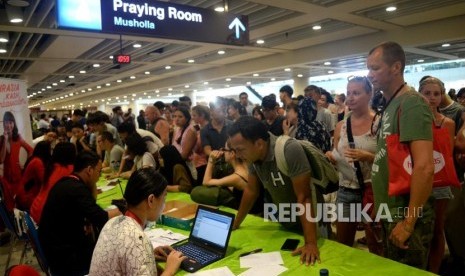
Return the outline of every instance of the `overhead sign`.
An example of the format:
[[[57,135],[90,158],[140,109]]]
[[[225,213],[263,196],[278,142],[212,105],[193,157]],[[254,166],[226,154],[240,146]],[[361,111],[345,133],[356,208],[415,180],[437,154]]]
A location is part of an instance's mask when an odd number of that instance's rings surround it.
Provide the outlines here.
[[[249,43],[248,16],[220,13],[213,10],[165,2],[144,0],[57,0],[57,19],[59,28],[71,28],[95,31],[107,33],[159,37],[163,38],[227,44],[245,45]]]

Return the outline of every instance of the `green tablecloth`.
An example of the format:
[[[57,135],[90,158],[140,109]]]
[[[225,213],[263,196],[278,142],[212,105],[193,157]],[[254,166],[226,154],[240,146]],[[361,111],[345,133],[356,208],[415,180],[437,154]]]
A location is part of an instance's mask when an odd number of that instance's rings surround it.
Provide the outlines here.
[[[287,231],[277,223],[264,221],[263,219],[252,215],[248,215],[239,229],[234,231],[231,236],[227,256],[223,259],[206,267],[205,269],[228,266],[235,275],[239,274],[247,270],[240,267],[239,254],[259,248],[265,252],[280,251],[285,265],[284,266],[289,269],[281,275],[319,275],[319,270],[325,268],[329,270],[331,276],[336,275],[354,275],[358,276],[365,275],[433,275],[430,273],[416,269],[372,254],[366,251],[345,246],[334,241],[323,239],[318,240],[318,246],[320,250],[321,264],[307,267],[300,264],[299,257],[293,256],[287,251],[281,251],[280,248],[286,238],[295,238],[300,240],[302,246],[303,240],[302,235]],[[103,207],[107,207],[113,198],[122,198],[121,190],[117,187],[114,189],[98,195],[98,203]],[[167,201],[176,200],[191,202],[189,195],[181,193],[170,193],[167,198]],[[171,228],[174,231],[188,235],[187,231]],[[233,210],[226,208],[220,208],[227,211],[234,212]],[[179,271],[178,275],[186,274],[183,271]],[[125,187],[126,181],[122,181],[122,187]],[[103,179],[98,185],[104,185]]]

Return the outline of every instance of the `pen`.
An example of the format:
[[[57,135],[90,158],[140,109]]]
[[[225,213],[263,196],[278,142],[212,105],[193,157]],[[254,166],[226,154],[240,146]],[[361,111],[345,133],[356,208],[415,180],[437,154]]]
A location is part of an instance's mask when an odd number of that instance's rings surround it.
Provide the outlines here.
[[[242,254],[241,253],[239,257],[243,257],[251,254],[257,253],[262,251],[262,249],[260,248],[258,249],[256,249],[252,251],[243,253]]]

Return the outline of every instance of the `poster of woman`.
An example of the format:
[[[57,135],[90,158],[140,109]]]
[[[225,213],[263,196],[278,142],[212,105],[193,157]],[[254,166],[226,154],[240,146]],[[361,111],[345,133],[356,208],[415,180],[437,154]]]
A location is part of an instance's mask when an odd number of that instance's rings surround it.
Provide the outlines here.
[[[31,155],[33,150],[32,146],[32,133],[30,121],[27,97],[26,85],[23,81],[11,79],[0,78],[0,174],[5,195],[5,203],[11,207],[12,202],[10,197],[15,194],[20,181],[23,167],[26,160]]]

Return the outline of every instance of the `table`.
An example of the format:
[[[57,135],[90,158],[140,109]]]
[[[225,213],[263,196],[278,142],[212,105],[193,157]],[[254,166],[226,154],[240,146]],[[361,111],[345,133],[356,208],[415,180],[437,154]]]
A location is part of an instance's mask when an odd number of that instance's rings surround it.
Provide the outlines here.
[[[365,275],[407,275],[411,276],[420,275],[434,275],[434,274],[424,271],[387,259],[374,255],[366,251],[346,246],[331,240],[323,239],[319,239],[318,244],[322,263],[307,267],[300,264],[300,259],[296,256],[291,256],[291,253],[287,251],[280,251],[285,265],[289,269],[281,275],[319,275],[319,270],[325,268],[329,270],[330,276],[339,275],[354,275],[358,276]],[[240,268],[239,254],[261,248],[265,252],[279,251],[285,239],[290,238],[299,239],[303,244],[303,235],[291,232],[281,227],[279,223],[265,221],[261,218],[252,215],[248,215],[239,229],[233,232],[230,239],[228,252],[225,258],[208,266],[202,270],[226,266],[236,275],[248,270],[245,268]],[[98,195],[98,204],[103,207],[108,207],[111,203],[111,199],[122,198],[121,190],[117,187],[116,188]],[[192,202],[188,194],[180,193],[169,193],[167,197],[167,201],[174,200],[179,200],[188,202]],[[167,228],[189,236],[189,232],[178,229],[161,226],[156,227]],[[236,213],[232,209],[221,207],[220,209]],[[121,183],[123,190],[127,182],[124,179]],[[182,275],[187,274],[181,270],[176,275]],[[97,185],[105,185],[102,179]]]

